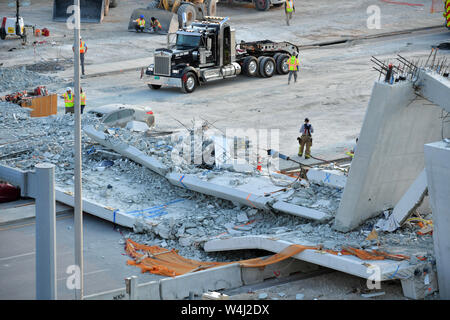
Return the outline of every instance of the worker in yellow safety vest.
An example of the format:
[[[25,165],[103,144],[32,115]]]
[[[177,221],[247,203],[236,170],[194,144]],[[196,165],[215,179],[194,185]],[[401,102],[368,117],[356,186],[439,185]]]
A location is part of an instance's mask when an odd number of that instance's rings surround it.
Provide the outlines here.
[[[288,86],[290,83],[292,75],[294,75],[294,82],[298,81],[297,80],[298,67],[299,65],[298,54],[294,54],[286,61],[289,67]]]
[[[85,57],[85,53],[86,53],[88,48],[87,47],[86,43],[80,38],[80,44],[79,48],[80,52],[80,62],[82,73],[82,75],[85,75],[85,69],[84,65]],[[73,46],[72,49],[74,50]]]
[[[288,26],[290,25],[289,22],[290,19],[292,19],[292,15],[294,11],[295,12],[294,0],[286,0],[285,2],[285,6],[286,22]]]
[[[140,32],[138,31],[144,32],[145,26],[145,22],[146,24],[144,17],[144,15],[140,15],[140,16],[136,21],[135,19],[136,24],[135,26],[136,32]]]
[[[86,94],[84,93],[82,88],[80,86],[80,100],[81,110],[81,114],[83,114],[83,111],[86,105]]]
[[[450,0],[444,0],[445,9],[443,14],[446,19],[446,24],[447,28],[450,28]]]
[[[155,32],[162,31],[162,26],[160,22],[155,17],[151,17],[151,22],[152,32]]]
[[[74,113],[74,96],[72,92],[70,87],[69,86],[66,90],[66,92],[61,96],[64,100],[65,106],[65,113]]]

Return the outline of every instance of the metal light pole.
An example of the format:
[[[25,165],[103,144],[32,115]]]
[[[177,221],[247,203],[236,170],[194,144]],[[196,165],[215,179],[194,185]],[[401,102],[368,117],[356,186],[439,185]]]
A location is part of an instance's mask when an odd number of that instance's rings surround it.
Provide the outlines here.
[[[83,290],[84,286],[83,275],[83,233],[82,188],[81,142],[81,118],[80,95],[80,0],[74,0],[75,13],[74,56],[74,96],[74,114],[75,118],[74,125],[74,156],[75,154],[74,165],[75,180],[74,187],[74,220],[75,242],[75,263],[79,268],[79,289],[76,289],[76,298],[81,300],[83,297]]]

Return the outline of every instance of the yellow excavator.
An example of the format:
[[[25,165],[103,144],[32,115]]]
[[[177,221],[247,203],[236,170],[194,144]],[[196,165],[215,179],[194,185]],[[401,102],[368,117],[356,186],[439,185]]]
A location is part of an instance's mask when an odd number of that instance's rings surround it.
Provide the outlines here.
[[[208,16],[216,16],[217,8],[217,0],[151,0],[146,8],[135,9],[130,17],[129,30],[134,30],[134,22],[139,16],[143,15],[146,22],[150,22],[151,18],[154,17],[161,23],[163,32],[174,32],[185,25],[189,25],[196,20]],[[146,29],[148,24],[150,23],[146,23]]]
[[[119,1],[120,0],[80,0],[80,21],[83,23],[101,23],[104,17],[109,14],[109,9],[117,6]],[[70,10],[70,7],[73,6],[74,2],[73,0],[54,0],[53,11],[53,21],[59,21],[64,22],[73,14],[73,10]]]

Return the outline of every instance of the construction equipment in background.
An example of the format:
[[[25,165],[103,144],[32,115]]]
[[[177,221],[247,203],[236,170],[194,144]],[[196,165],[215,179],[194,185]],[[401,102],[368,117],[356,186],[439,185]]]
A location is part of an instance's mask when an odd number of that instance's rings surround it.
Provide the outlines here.
[[[134,30],[134,22],[140,15],[144,15],[146,22],[150,22],[152,16],[160,21],[164,33],[170,33],[174,32],[179,28],[190,25],[194,21],[198,19],[202,19],[207,16],[216,16],[217,10],[217,0],[189,0],[185,1],[179,0],[151,0],[146,9],[140,8],[133,11],[128,28],[128,30]],[[144,32],[150,30],[150,24],[146,23]]]
[[[119,0],[80,0],[80,19],[81,23],[100,23],[104,20],[102,19],[109,14],[109,8],[113,8],[117,6]],[[66,22],[73,14],[73,10],[69,7],[73,6],[74,2],[73,0],[54,0],[53,11],[53,20],[55,21]]]
[[[261,11],[267,11],[269,10],[271,6],[278,7],[282,6],[285,2],[285,0],[219,0],[224,3],[228,3],[247,4],[254,4],[256,10]]]
[[[5,40],[7,36],[12,36],[16,37],[17,36],[21,38],[24,43],[26,43],[26,37],[27,37],[23,18],[21,17],[19,12],[20,10],[20,6],[26,6],[31,3],[28,1],[21,1],[19,0],[9,1],[8,6],[12,7],[16,7],[16,17],[7,17],[5,16],[1,18],[0,37],[3,40]]]

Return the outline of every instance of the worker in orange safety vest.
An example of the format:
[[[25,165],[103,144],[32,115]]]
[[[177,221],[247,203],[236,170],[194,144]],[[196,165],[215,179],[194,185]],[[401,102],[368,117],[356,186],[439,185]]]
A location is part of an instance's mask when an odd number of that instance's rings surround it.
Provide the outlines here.
[[[160,31],[162,31],[162,26],[160,22],[155,17],[151,17],[151,22],[152,32],[155,32],[153,33]]]
[[[82,71],[82,75],[85,75],[84,60],[85,62],[85,53],[86,53],[88,48],[87,47],[86,43],[80,38],[80,48],[79,46],[80,54],[80,63]],[[73,46],[72,49],[74,50]]]
[[[134,21],[136,24],[135,26],[136,32],[140,32],[138,31],[144,32],[145,26],[146,21],[145,23],[144,15],[140,15],[140,17]]]
[[[289,67],[288,86],[290,83],[292,75],[294,75],[294,82],[298,81],[297,80],[298,66],[299,66],[298,53],[294,54],[286,61]]]
[[[290,25],[289,22],[290,19],[292,19],[292,15],[294,11],[295,12],[294,0],[286,0],[285,2],[285,6],[286,22],[288,26]]]

